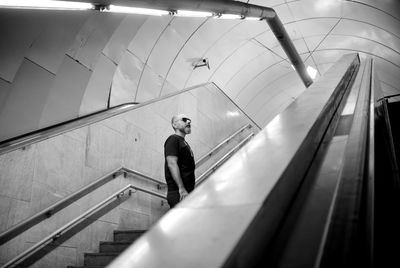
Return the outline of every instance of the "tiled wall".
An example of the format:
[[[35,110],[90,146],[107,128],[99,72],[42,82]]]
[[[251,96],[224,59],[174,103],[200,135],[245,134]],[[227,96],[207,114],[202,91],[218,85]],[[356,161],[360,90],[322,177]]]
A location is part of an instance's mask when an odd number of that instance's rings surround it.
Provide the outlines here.
[[[173,131],[169,121],[173,114],[184,113],[192,119],[192,134],[187,136],[187,141],[191,146],[197,160],[220,142],[249,122],[225,96],[213,84],[208,84],[111,118],[46,140],[0,156],[0,232],[5,231],[19,222],[95,180],[114,169],[123,166],[136,170],[164,182],[163,167],[163,142]],[[90,225],[36,262],[32,267],[64,267],[68,264],[82,264],[84,252],[97,252],[99,240],[112,240],[112,230],[120,228],[148,228],[168,210],[168,205],[162,203],[160,199],[143,193],[135,193],[132,197],[114,209],[97,219]],[[0,263],[4,263],[75,217],[129,183],[138,184],[156,191],[156,185],[138,178],[120,176],[87,196],[78,200],[49,219],[36,226],[0,247]]]

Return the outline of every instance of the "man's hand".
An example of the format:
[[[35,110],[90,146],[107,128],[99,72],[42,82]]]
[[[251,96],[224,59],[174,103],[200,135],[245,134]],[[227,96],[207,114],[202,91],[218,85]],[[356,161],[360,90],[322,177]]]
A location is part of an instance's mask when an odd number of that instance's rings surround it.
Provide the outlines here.
[[[188,195],[188,193],[185,188],[183,188],[183,187],[179,189],[180,199],[180,201],[187,197]]]

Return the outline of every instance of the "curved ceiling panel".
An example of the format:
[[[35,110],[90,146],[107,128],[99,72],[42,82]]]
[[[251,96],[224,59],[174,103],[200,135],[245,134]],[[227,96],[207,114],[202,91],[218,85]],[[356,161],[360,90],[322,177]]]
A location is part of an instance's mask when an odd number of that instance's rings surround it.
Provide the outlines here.
[[[46,71],[58,84],[56,89],[45,97],[37,100],[36,107],[46,107],[46,114],[57,108],[56,103],[66,95],[69,71],[85,67],[86,76],[79,81],[80,90],[73,94],[73,104],[67,106],[76,108],[80,105],[79,111],[54,112],[54,118],[32,118],[36,122],[49,122],[70,114],[87,114],[106,107],[134,101],[146,101],[191,86],[211,81],[215,83],[261,125],[265,124],[302,92],[305,88],[292,68],[281,46],[265,21],[222,20],[216,19],[110,14],[91,12],[8,10],[2,9],[0,19],[0,77],[8,93],[1,95],[0,103],[25,103],[20,97],[20,92],[29,92],[29,88],[22,88],[15,80],[17,74],[27,69],[21,67],[29,61]],[[275,9],[306,66],[313,66],[318,72],[317,77],[322,74],[345,53],[359,52],[362,60],[369,56],[374,57],[382,86],[387,94],[400,93],[400,0],[375,1],[371,0],[348,1],[344,0],[244,0],[241,2],[271,7]],[[206,66],[195,68],[195,63],[204,58],[208,58],[210,70]],[[66,56],[71,60],[70,65],[76,65],[76,69],[65,68]],[[68,72],[62,74],[57,72],[62,67]],[[41,85],[40,74],[36,84]],[[107,3],[118,3],[111,0]]]

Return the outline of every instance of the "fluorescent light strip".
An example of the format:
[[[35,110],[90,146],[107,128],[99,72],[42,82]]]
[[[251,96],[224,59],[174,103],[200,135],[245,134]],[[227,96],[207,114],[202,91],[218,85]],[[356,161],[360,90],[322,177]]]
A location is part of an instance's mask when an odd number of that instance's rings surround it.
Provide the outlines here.
[[[241,15],[231,14],[222,14],[216,18],[221,19],[242,19],[242,16]]]
[[[0,0],[0,8],[10,8],[33,9],[48,9],[71,10],[87,10],[94,9],[94,5],[90,3],[77,2],[67,1],[62,1],[40,0]]]
[[[259,21],[262,19],[258,17],[244,17],[244,20],[255,21]]]
[[[169,11],[153,9],[142,8],[130,7],[111,5],[110,5],[104,9],[100,10],[103,12],[124,13],[134,14],[147,15],[160,16],[165,15],[169,15],[170,13]]]
[[[188,11],[190,10],[177,10],[175,14],[174,14],[175,16],[190,17],[209,17],[213,16],[213,13],[209,12],[190,11]]]

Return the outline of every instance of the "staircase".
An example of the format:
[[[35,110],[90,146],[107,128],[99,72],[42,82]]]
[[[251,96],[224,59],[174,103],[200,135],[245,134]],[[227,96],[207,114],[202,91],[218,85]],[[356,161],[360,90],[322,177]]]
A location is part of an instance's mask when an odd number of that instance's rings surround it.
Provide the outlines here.
[[[99,253],[84,253],[84,266],[68,266],[68,268],[84,268],[82,267],[91,268],[95,268],[106,267],[114,259],[128,247],[138,238],[147,231],[145,230],[115,230],[113,235],[114,239],[113,241],[101,241],[99,244]]]

